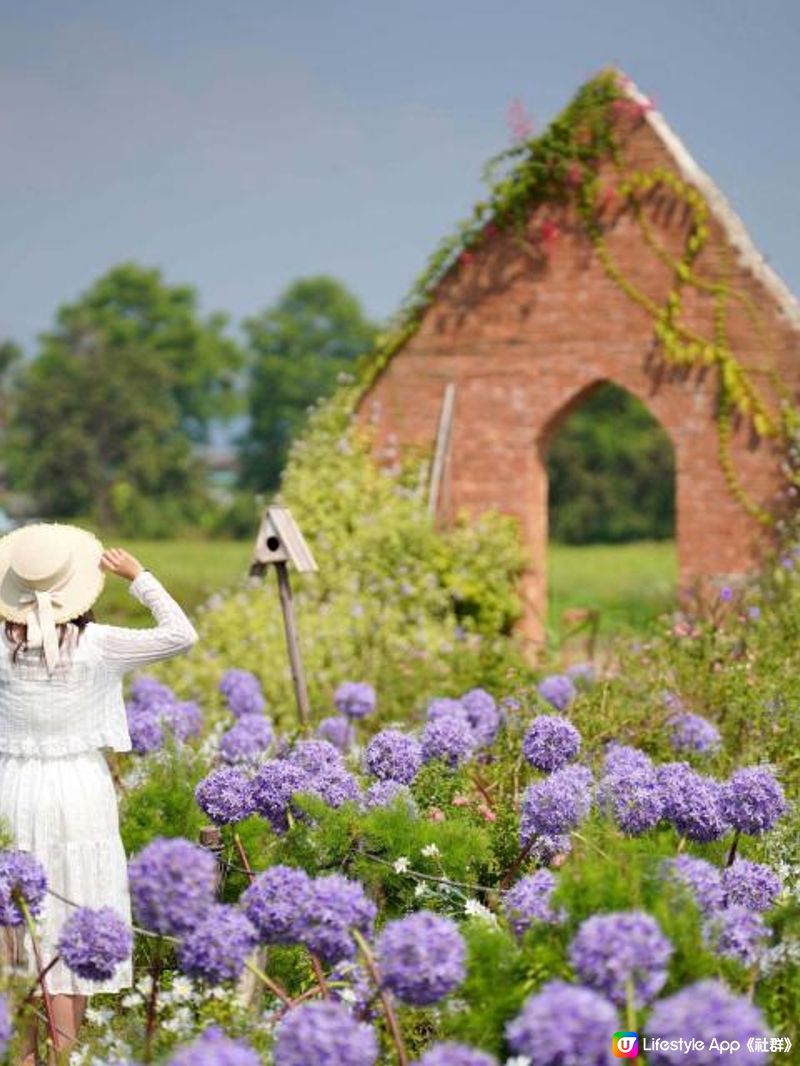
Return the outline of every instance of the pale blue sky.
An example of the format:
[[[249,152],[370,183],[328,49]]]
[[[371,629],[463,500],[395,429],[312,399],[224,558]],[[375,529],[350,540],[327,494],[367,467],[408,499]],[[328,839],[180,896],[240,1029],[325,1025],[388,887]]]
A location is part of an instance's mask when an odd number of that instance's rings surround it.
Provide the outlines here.
[[[670,3],[621,0],[495,0],[491,3],[468,0],[338,0],[0,0],[0,335],[20,340],[31,353],[36,333],[50,325],[57,304],[73,299],[106,269],[125,258],[162,268],[168,281],[195,284],[205,310],[224,309],[237,321],[265,306],[294,277],[323,271],[341,277],[378,319],[393,312],[434,246],[481,196],[480,172],[485,159],[510,143],[506,117],[509,100],[520,96],[540,129],[590,75],[613,61],[651,95],[698,161],[719,184],[778,273],[796,293],[800,288],[800,152],[797,115],[800,102],[800,5],[794,0],[674,0]]]

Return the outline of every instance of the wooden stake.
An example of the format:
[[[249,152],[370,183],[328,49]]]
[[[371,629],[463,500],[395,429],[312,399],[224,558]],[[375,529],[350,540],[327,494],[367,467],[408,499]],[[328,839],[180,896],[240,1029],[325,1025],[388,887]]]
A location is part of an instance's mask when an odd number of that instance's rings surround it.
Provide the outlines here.
[[[455,385],[451,382],[446,385],[437,433],[436,443],[428,496],[428,513],[431,518],[435,518],[438,508],[441,484],[450,441],[455,391]]]
[[[310,718],[310,710],[306,684],[299,647],[292,595],[287,566],[286,562],[275,562],[279,594],[283,615],[287,646],[296,698],[300,725],[304,731],[308,729]]]

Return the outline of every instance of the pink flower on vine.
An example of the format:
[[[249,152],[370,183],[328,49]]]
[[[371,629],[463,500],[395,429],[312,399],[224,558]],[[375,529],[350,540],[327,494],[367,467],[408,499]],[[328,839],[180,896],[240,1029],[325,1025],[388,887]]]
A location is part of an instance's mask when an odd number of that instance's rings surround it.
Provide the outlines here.
[[[558,240],[561,233],[560,228],[556,222],[550,219],[546,219],[540,226],[539,235],[542,242],[548,251],[553,247]]]
[[[507,113],[507,121],[513,140],[517,142],[521,142],[529,139],[533,136],[534,126],[533,121],[529,115],[521,99],[517,97],[510,102]]]
[[[489,238],[494,237],[499,231],[497,226],[495,222],[489,221],[484,228],[484,237]]]
[[[475,256],[473,252],[465,249],[460,256],[460,261],[463,266],[468,266],[474,262]]]
[[[573,187],[577,187],[581,185],[583,180],[583,174],[582,169],[579,163],[574,161],[567,167],[566,177],[567,183]]]

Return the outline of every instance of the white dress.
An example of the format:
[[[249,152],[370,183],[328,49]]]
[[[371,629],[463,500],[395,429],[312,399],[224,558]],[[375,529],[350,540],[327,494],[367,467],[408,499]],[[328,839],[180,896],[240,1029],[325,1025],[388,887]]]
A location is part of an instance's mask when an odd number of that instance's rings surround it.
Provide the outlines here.
[[[151,610],[157,626],[140,630],[89,622],[78,639],[77,627],[69,625],[55,673],[49,678],[40,649],[29,649],[12,662],[13,647],[0,630],[0,817],[11,832],[16,846],[35,855],[46,869],[48,888],[37,923],[39,944],[45,966],[55,956],[61,926],[78,905],[91,907],[112,906],[128,923],[132,923],[126,857],[120,836],[117,800],[113,780],[101,748],[130,752],[131,744],[123,698],[123,679],[126,672],[188,650],[199,637],[182,609],[150,571],[142,571],[129,585],[130,593]],[[60,959],[44,977],[51,993],[86,994],[118,991],[132,986],[132,962],[129,957],[106,981],[92,981],[74,975]],[[12,965],[17,973],[36,977],[35,957],[27,929],[14,927]]]

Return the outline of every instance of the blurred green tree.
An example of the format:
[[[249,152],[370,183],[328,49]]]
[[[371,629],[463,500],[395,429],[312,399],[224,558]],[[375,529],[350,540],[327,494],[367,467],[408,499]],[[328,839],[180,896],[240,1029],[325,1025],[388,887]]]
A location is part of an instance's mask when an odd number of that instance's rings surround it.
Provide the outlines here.
[[[248,390],[250,425],[239,439],[242,484],[260,490],[271,490],[277,487],[291,441],[305,424],[308,408],[321,398],[334,392],[340,373],[353,370],[355,361],[372,347],[377,328],[365,317],[358,299],[337,279],[322,274],[296,280],[280,296],[275,304],[243,323],[251,362],[251,375]]]
[[[201,319],[193,287],[164,283],[160,271],[126,262],[109,270],[73,303],[58,308],[54,328],[40,336],[38,354],[24,367],[12,395],[5,449],[9,480],[15,489],[31,492],[43,516],[90,515],[103,524],[142,525],[191,519],[205,503],[206,473],[192,446],[207,440],[210,420],[231,417],[237,410],[236,382],[244,357],[238,345],[222,334],[228,317],[218,312]]]
[[[591,394],[583,405],[570,415],[551,443],[547,459],[550,495],[550,535],[553,540],[574,544],[597,542],[615,543],[647,539],[665,539],[674,536],[674,507],[675,481],[673,449],[666,433],[641,402],[625,390],[607,383]]]

